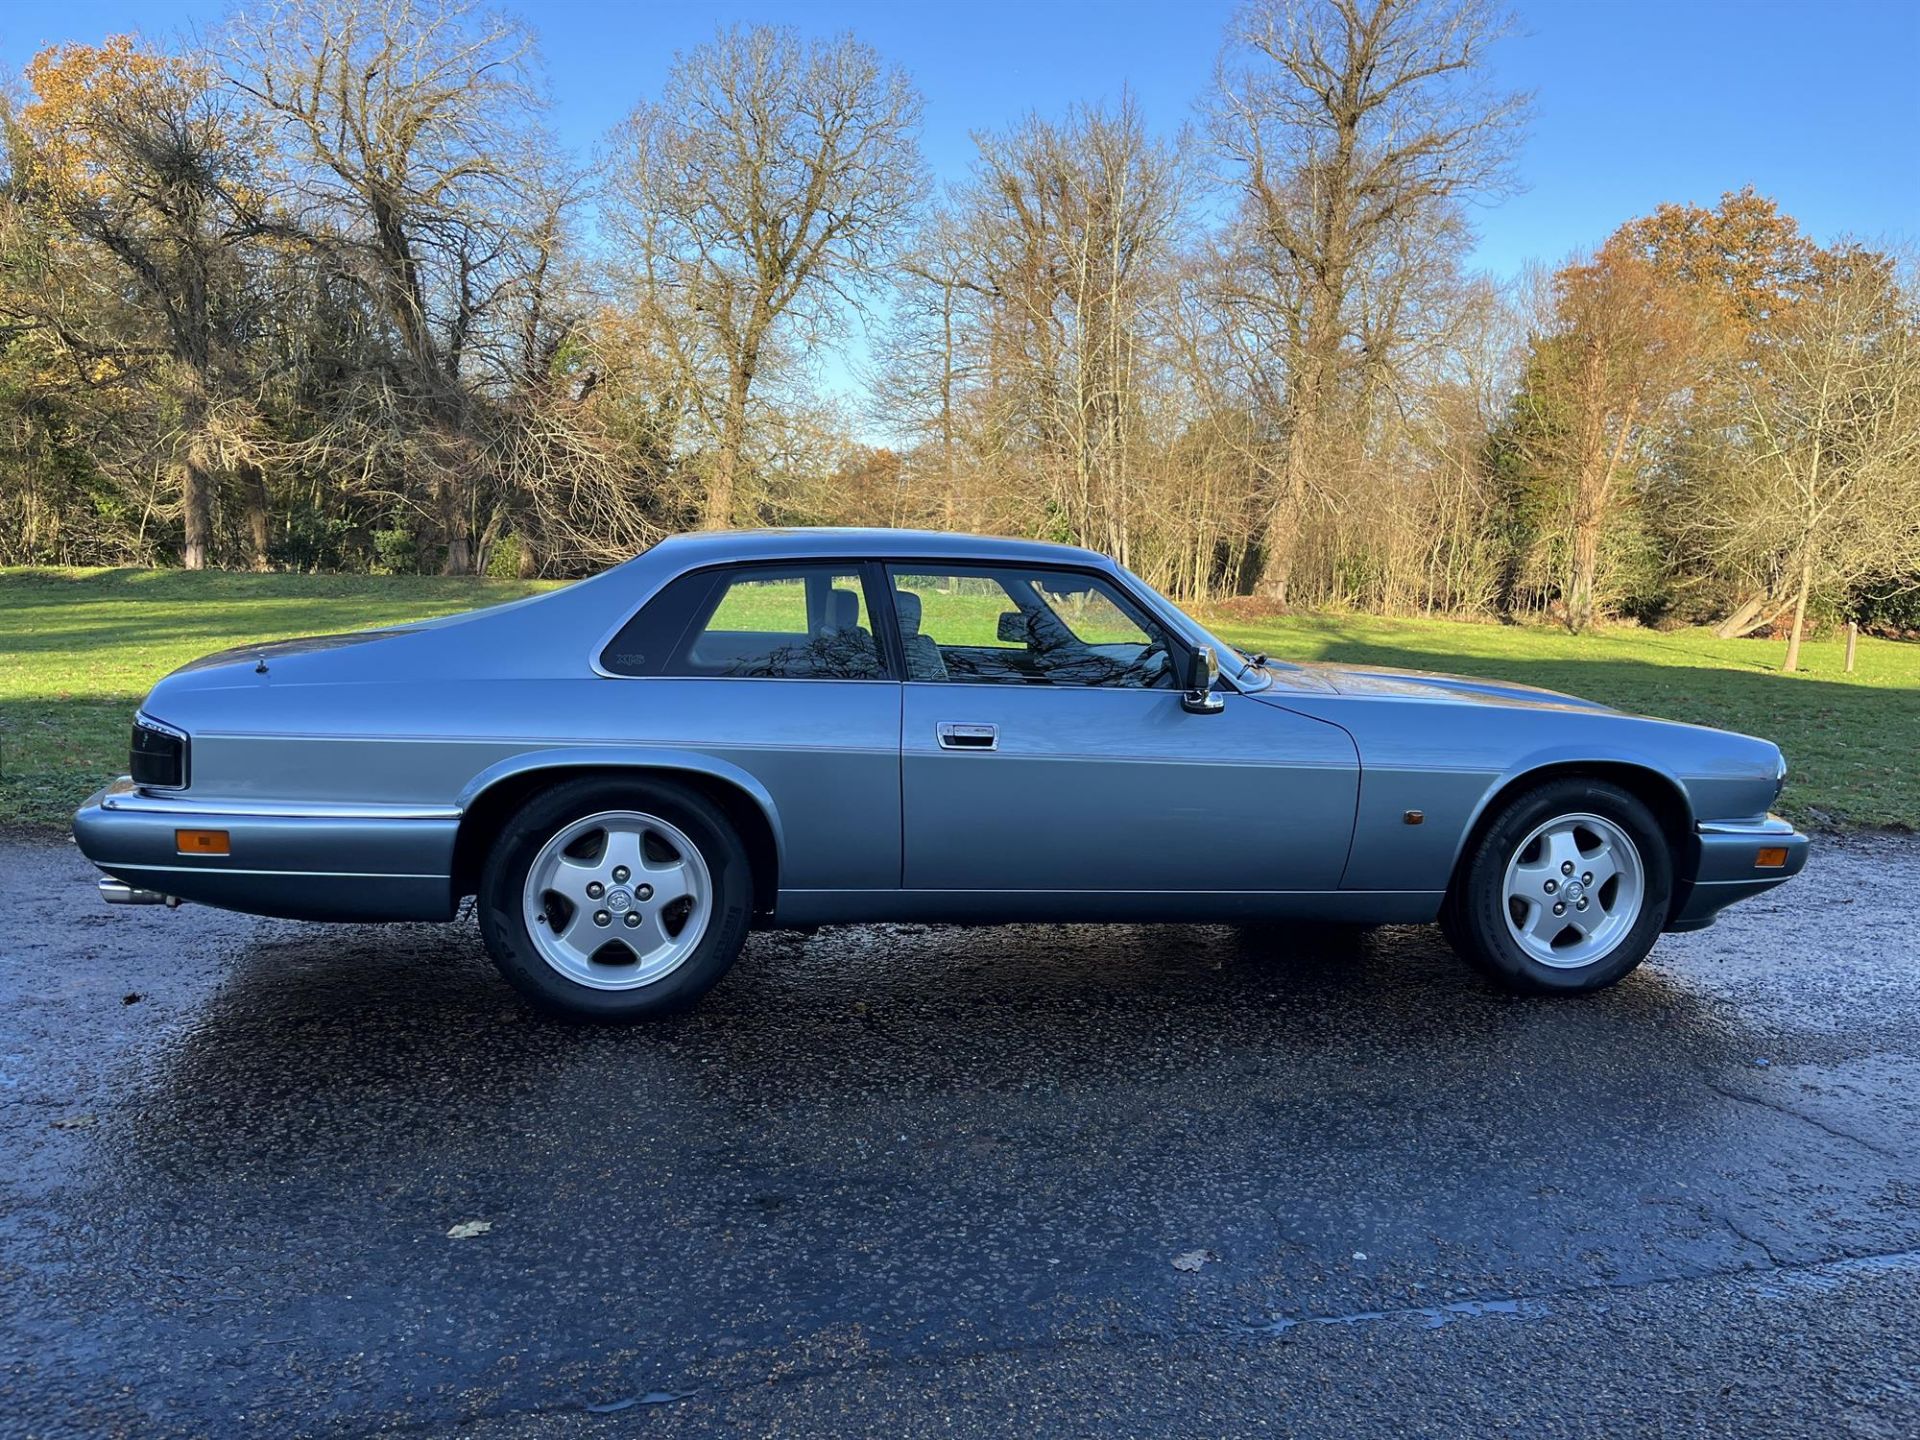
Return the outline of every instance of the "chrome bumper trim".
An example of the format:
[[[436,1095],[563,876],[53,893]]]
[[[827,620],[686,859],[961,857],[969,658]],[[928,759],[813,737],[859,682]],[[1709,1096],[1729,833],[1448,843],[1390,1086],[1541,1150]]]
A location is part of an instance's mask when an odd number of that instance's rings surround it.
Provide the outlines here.
[[[174,815],[210,821],[222,816],[331,820],[458,820],[463,812],[456,806],[445,807],[291,801],[252,801],[213,798],[199,799],[176,793],[152,794],[135,785],[129,777],[121,777],[103,791],[98,802],[104,810],[151,815]]]
[[[446,920],[456,909],[450,880],[458,820],[455,810],[428,817],[409,807],[317,806],[162,800],[125,783],[92,798],[75,813],[74,834],[80,852],[126,886],[231,910],[303,920]],[[230,831],[231,855],[180,855],[176,830],[204,826]]]
[[[314,879],[339,880],[402,880],[447,881],[448,875],[433,872],[359,871],[328,869],[250,869],[208,864],[171,865],[136,861],[125,862],[108,861],[114,868],[137,869],[144,873],[189,875],[200,877],[236,876],[273,877],[295,880]]]
[[[1746,838],[1789,837],[1797,833],[1794,826],[1788,821],[1776,815],[1770,814],[1760,821],[1703,821],[1696,824],[1696,832],[1702,835],[1732,836]]]

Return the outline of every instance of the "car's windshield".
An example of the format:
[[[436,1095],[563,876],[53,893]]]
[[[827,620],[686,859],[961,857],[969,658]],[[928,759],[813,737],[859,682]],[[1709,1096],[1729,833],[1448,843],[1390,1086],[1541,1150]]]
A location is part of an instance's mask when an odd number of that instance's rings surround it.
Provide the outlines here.
[[[1214,647],[1224,672],[1243,690],[1261,690],[1273,682],[1265,666],[1267,657],[1249,653],[1224,641],[1193,618],[1156,588],[1128,569],[1120,567],[1138,593],[1152,598],[1167,619],[1179,621],[1176,627],[1187,632],[1189,640]]]

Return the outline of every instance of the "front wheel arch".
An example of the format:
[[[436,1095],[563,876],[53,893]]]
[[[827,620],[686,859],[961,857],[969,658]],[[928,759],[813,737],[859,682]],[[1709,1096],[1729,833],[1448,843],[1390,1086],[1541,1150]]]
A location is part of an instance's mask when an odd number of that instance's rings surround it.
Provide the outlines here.
[[[1447,894],[1456,893],[1466,864],[1486,831],[1518,796],[1549,784],[1568,779],[1593,779],[1618,785],[1646,805],[1658,821],[1668,843],[1674,874],[1673,894],[1669,904],[1669,918],[1680,910],[1691,888],[1698,843],[1691,806],[1679,784],[1658,769],[1629,762],[1571,761],[1545,764],[1510,777],[1485,798],[1472,825],[1461,838],[1448,877]]]
[[[475,794],[464,808],[455,840],[452,877],[454,901],[475,894],[487,855],[504,826],[537,794],[578,780],[597,779],[612,781],[648,780],[689,789],[716,806],[734,828],[746,850],[753,883],[755,914],[760,917],[773,912],[778,889],[779,846],[774,827],[760,801],[736,784],[708,772],[647,764],[560,764],[534,767],[504,775]]]
[[[1586,994],[1613,984],[1639,965],[1653,947],[1673,910],[1674,856],[1658,817],[1637,793],[1617,783],[1582,773],[1527,787],[1511,795],[1476,839],[1443,904],[1440,917],[1444,934],[1460,956],[1503,990],[1524,995]],[[1547,834],[1571,835],[1583,827],[1602,843],[1590,854],[1597,873],[1613,840],[1627,848],[1626,863],[1609,869],[1612,874],[1630,875],[1637,890],[1630,913],[1616,912],[1593,874],[1583,877],[1600,901],[1585,925],[1573,917],[1571,904],[1553,903],[1551,917],[1543,909],[1561,882],[1573,891],[1578,860],[1588,851],[1555,853],[1548,869],[1513,867],[1523,864],[1535,839]],[[1557,949],[1567,927],[1575,931],[1578,945],[1595,933],[1594,921],[1615,931],[1602,949],[1592,955],[1539,953],[1539,920],[1547,920],[1551,934],[1547,943]],[[1572,892],[1564,898],[1587,911],[1588,896]],[[1512,907],[1525,899],[1530,912],[1516,918]]]

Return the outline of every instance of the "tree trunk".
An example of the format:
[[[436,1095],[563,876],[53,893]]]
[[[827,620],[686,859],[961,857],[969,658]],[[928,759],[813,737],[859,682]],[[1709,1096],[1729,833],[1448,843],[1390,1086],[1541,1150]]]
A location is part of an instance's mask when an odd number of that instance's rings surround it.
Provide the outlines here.
[[[1323,285],[1317,302],[1305,321],[1304,330],[1290,350],[1296,373],[1287,399],[1289,434],[1279,490],[1264,533],[1262,575],[1256,592],[1279,604],[1285,605],[1298,548],[1300,524],[1320,447],[1323,424],[1328,418],[1339,374],[1340,311],[1344,294],[1337,286]]]
[[[1812,564],[1810,559],[1803,559],[1796,596],[1786,658],[1783,668],[1785,672],[1795,672],[1798,668],[1805,615],[1812,582]]]
[[[1260,578],[1254,593],[1278,606],[1287,604],[1294,550],[1299,526],[1299,508],[1284,491],[1271,508],[1263,536]]]
[[[201,420],[196,414],[182,460],[178,466],[183,508],[184,536],[182,563],[188,570],[200,570],[207,566],[210,556],[212,517],[213,482]]]
[[[751,380],[750,371],[736,370],[730,381],[722,419],[722,431],[715,467],[710,480],[703,516],[705,527],[711,529],[727,529],[734,525],[738,469],[746,426],[746,409]]]
[[[1592,627],[1596,606],[1597,571],[1600,528],[1598,515],[1584,513],[1576,520],[1572,544],[1572,573],[1567,598],[1567,626],[1572,633],[1582,633]]]
[[[1729,633],[1720,638],[1742,638],[1773,625],[1793,606],[1793,596],[1789,595],[1783,598],[1768,596],[1764,598],[1761,608],[1735,626],[1723,621],[1723,626],[1730,626]]]
[[[435,474],[430,494],[435,501],[433,518],[445,547],[441,569],[443,575],[466,575],[475,573],[474,539],[470,517],[471,479],[475,466],[474,452],[469,443],[470,423],[463,397],[450,385],[440,399],[441,413],[430,448]]]
[[[1255,593],[1277,605],[1286,605],[1297,547],[1312,452],[1317,434],[1316,418],[1308,404],[1296,418],[1263,535],[1261,576]]]
[[[1596,617],[1598,559],[1603,527],[1610,514],[1612,481],[1625,456],[1636,420],[1637,404],[1628,402],[1621,417],[1618,438],[1609,448],[1605,429],[1609,410],[1603,359],[1597,346],[1590,346],[1585,363],[1585,412],[1575,492],[1570,585],[1566,599],[1568,628],[1576,634],[1590,629]]]
[[[703,522],[706,529],[727,529],[732,525],[734,488],[738,454],[736,445],[731,439],[722,441],[709,483],[703,511]]]
[[[449,476],[443,483],[441,521],[446,541],[446,548],[442,571],[445,575],[464,575],[473,573],[473,553],[464,504],[464,486],[456,476]]]
[[[263,572],[269,569],[270,521],[269,499],[263,470],[256,464],[247,464],[244,470],[244,493],[245,515],[253,569]]]
[[[1749,633],[1769,598],[1764,593],[1748,598],[1714,628],[1715,637],[1723,640]]]
[[[1630,406],[1623,422],[1621,440],[1610,455],[1604,450],[1587,458],[1588,472],[1581,475],[1576,505],[1572,544],[1572,578],[1567,601],[1569,630],[1579,634],[1593,627],[1597,610],[1597,577],[1602,530],[1610,509],[1612,481],[1624,451],[1633,420],[1633,410]]]

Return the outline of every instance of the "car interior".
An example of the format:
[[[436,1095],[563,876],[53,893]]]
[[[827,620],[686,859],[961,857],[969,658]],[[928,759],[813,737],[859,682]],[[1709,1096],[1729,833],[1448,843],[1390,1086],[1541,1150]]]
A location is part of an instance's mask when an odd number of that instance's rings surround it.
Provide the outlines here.
[[[682,662],[692,673],[744,677],[883,679],[878,646],[871,629],[862,624],[862,596],[853,577],[832,575],[823,569],[799,575],[765,579],[739,579],[724,589],[712,613],[696,632]],[[763,628],[771,622],[781,628]]]
[[[1172,688],[1176,680],[1164,638],[1146,629],[1116,597],[1092,577],[1012,569],[929,575],[895,570],[889,587],[909,681],[1062,685],[1126,688]],[[694,612],[684,648],[664,672],[737,677],[879,679],[885,675],[878,642],[863,610],[864,590],[859,577],[820,565],[782,574],[736,572],[716,582]]]
[[[1142,630],[1092,579],[1011,570],[963,576],[894,575],[894,597],[908,663],[908,679],[1134,688],[1169,688],[1175,680],[1164,641]],[[942,610],[937,624],[927,621],[928,597]],[[992,642],[981,631],[991,615]]]

